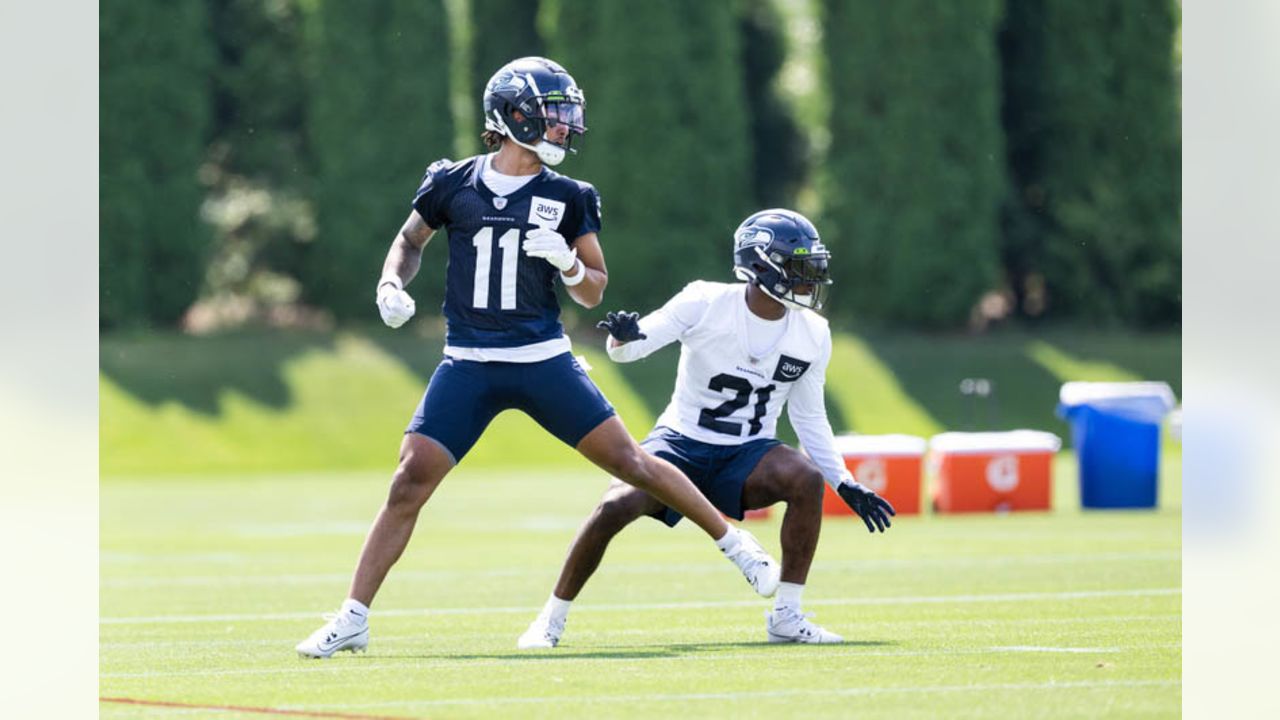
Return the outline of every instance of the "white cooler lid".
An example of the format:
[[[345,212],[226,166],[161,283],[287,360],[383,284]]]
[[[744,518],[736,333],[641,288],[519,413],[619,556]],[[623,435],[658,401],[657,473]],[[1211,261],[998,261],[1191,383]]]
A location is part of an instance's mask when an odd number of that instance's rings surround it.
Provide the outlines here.
[[[1171,409],[1177,405],[1171,386],[1164,382],[1090,382],[1074,381],[1064,383],[1060,390],[1060,402],[1067,406],[1075,406],[1090,403],[1129,399],[1153,399],[1162,402],[1167,409]]]
[[[836,451],[844,455],[920,456],[924,455],[927,443],[924,438],[902,434],[868,435],[856,434],[847,434],[834,437],[834,444]]]
[[[1031,430],[1017,430],[1004,432],[947,432],[933,436],[929,442],[930,448],[935,451],[946,453],[1025,452],[1057,452],[1061,446],[1061,441],[1056,435],[1047,432]]]

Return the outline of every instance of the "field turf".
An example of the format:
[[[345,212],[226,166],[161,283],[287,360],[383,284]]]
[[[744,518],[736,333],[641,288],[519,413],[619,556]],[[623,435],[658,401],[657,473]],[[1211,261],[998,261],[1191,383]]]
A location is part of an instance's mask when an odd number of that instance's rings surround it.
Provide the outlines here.
[[[375,603],[369,653],[320,661],[298,659],[292,648],[342,600],[359,545],[385,490],[386,472],[111,478],[101,484],[100,685],[101,717],[655,717],[816,717],[905,718],[1170,717],[1181,711],[1180,457],[1166,453],[1160,511],[1080,513],[1071,456],[1064,452],[1057,463],[1054,513],[904,517],[886,535],[870,537],[856,519],[827,520],[805,599],[816,620],[850,640],[841,646],[777,646],[764,643],[763,613],[768,607],[688,522],[670,532],[651,520],[640,521],[616,540],[599,572],[576,603],[561,648],[533,653],[516,652],[514,642],[546,598],[571,535],[604,488],[604,478],[583,465],[563,471],[459,468],[424,510],[415,538]],[[747,524],[775,554],[780,507],[771,519]]]

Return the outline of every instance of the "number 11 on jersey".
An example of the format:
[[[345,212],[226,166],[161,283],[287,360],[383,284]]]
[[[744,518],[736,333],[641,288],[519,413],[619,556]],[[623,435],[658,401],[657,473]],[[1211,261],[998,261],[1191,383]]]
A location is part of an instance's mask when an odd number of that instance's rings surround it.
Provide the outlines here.
[[[514,310],[516,306],[517,265],[519,257],[519,242],[520,230],[512,227],[499,237],[497,243],[502,255],[502,262],[500,282],[500,310]],[[489,298],[491,261],[493,253],[493,244],[494,227],[484,227],[473,236],[473,244],[477,252],[473,290],[473,308],[484,309],[488,308]]]

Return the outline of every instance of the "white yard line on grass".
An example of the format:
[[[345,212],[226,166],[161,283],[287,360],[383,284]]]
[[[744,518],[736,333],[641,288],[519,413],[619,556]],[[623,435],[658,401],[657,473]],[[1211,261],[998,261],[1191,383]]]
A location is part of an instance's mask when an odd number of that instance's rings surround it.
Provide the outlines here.
[[[124,672],[99,673],[100,679],[280,675],[298,675],[329,672],[354,673],[390,670],[413,671],[441,667],[462,667],[470,669],[488,666],[510,666],[521,659],[512,657],[516,651],[510,654],[498,653],[492,656],[424,659],[404,656],[401,662],[368,662],[340,657],[330,660],[304,660],[293,658],[282,659],[289,666],[250,668]],[[667,646],[645,646],[582,648],[564,648],[563,653],[528,653],[526,661],[553,661],[559,663],[581,663],[677,661],[681,663],[769,659],[769,653],[778,652],[778,647],[761,642],[757,652],[715,653],[682,652],[675,650],[656,656],[647,653]],[[852,647],[847,649],[823,648],[820,654],[824,661],[839,657],[925,657],[1003,655],[1009,653],[992,648],[911,650],[894,651],[873,650]],[[1180,648],[1181,644],[1150,644],[1109,647],[1109,653],[1138,650],[1164,650]],[[635,650],[636,656],[616,656],[627,650]],[[599,653],[610,653],[611,657],[602,657]]]
[[[1181,680],[1123,680],[1022,683],[879,687],[828,688],[702,693],[642,694],[533,697],[497,697],[430,700],[391,701],[376,703],[329,704],[285,706],[290,709],[320,710],[325,709],[383,708],[408,708],[412,707],[508,705],[556,703],[565,705],[627,702],[678,701],[764,699],[803,696],[847,696],[909,694],[928,694],[966,692],[992,692],[1050,690],[1072,690],[1102,688],[1177,687],[1181,685]]]
[[[942,567],[1033,565],[1084,562],[1178,561],[1181,557],[1181,551],[1147,551],[1141,552],[1086,553],[988,557],[922,558],[894,558],[823,562],[815,562],[815,570],[831,570]],[[177,575],[141,575],[104,578],[99,585],[104,588],[157,587],[167,586],[292,585],[343,583],[350,579],[350,573],[287,573],[242,575],[228,574]],[[397,580],[438,580],[495,577],[541,577],[547,575],[547,568],[521,566],[516,567],[469,570],[404,570],[395,572]],[[694,563],[614,564],[607,569],[612,574],[671,574],[702,571],[722,567],[722,562]],[[182,562],[185,556],[156,555],[150,562]],[[147,560],[132,556],[127,564],[147,564]],[[112,562],[111,554],[105,552],[101,559],[106,563]],[[245,563],[253,562],[253,556],[246,554],[241,558]],[[218,555],[218,562],[227,562],[226,556]]]
[[[872,620],[859,620],[858,629],[864,636],[870,633],[870,628],[891,628],[937,626],[994,627],[1056,625],[1093,625],[1104,623],[1177,622],[1183,617],[1180,613],[1162,614],[1074,617],[1047,617],[977,620],[970,618],[959,619],[892,621]],[[177,640],[167,639],[115,641],[99,641],[99,649],[130,650],[146,648],[184,648],[293,646],[298,638],[293,635],[267,638],[259,637],[255,639]],[[377,645],[388,644],[430,643],[440,637],[446,637],[451,642],[469,639],[500,638],[512,634],[509,630],[472,633],[429,634],[424,632],[402,633],[375,633]],[[626,628],[604,631],[576,630],[571,634],[575,642],[624,636],[652,636],[652,628]],[[724,626],[709,628],[705,626],[692,637],[719,637]]]
[[[822,606],[1020,602],[1173,595],[1181,594],[1181,587],[1058,592],[1034,592],[957,595],[910,596],[816,599],[806,602],[810,606]],[[276,621],[285,620],[315,619],[320,615],[313,610],[275,613],[133,616],[99,618],[100,625],[126,625],[180,623]],[[760,600],[735,601],[697,601],[662,603],[626,603],[583,606],[578,612],[650,611],[742,607],[758,607]],[[500,606],[421,609],[389,609],[376,611],[379,617],[395,617],[441,615],[476,615],[538,612],[540,606]]]
[[[1077,647],[1020,646],[995,646],[989,649],[998,652],[1020,652],[1043,653],[1111,653],[1118,652],[1119,648]]]

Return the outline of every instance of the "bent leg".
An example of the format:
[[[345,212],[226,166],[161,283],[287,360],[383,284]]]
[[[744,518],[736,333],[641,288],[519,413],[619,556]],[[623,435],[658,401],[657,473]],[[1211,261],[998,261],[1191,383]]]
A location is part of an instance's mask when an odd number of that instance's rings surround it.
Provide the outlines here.
[[[350,588],[349,597],[369,606],[392,565],[399,559],[410,539],[420,511],[444,477],[453,468],[453,459],[445,448],[430,438],[411,432],[405,434],[401,447],[399,464],[393,476],[387,499],[375,520],[365,540]]]
[[[651,495],[659,501],[690,519],[714,539],[721,539],[731,528],[711,503],[702,495],[682,472],[670,463],[645,452],[627,432],[621,420],[615,415],[609,418],[588,433],[576,446],[579,452],[608,473]]]
[[[630,523],[643,516],[655,514],[663,509],[662,504],[644,492],[619,480],[614,480],[595,509],[579,530],[570,547],[553,594],[561,600],[574,600],[599,565],[611,539]]]
[[[788,503],[780,534],[782,549],[782,582],[805,584],[816,548],[821,527],[821,513],[824,485],[821,473],[813,462],[799,451],[784,445],[778,445],[764,455],[749,476],[743,489],[743,505],[745,509],[759,509],[780,502]]]

